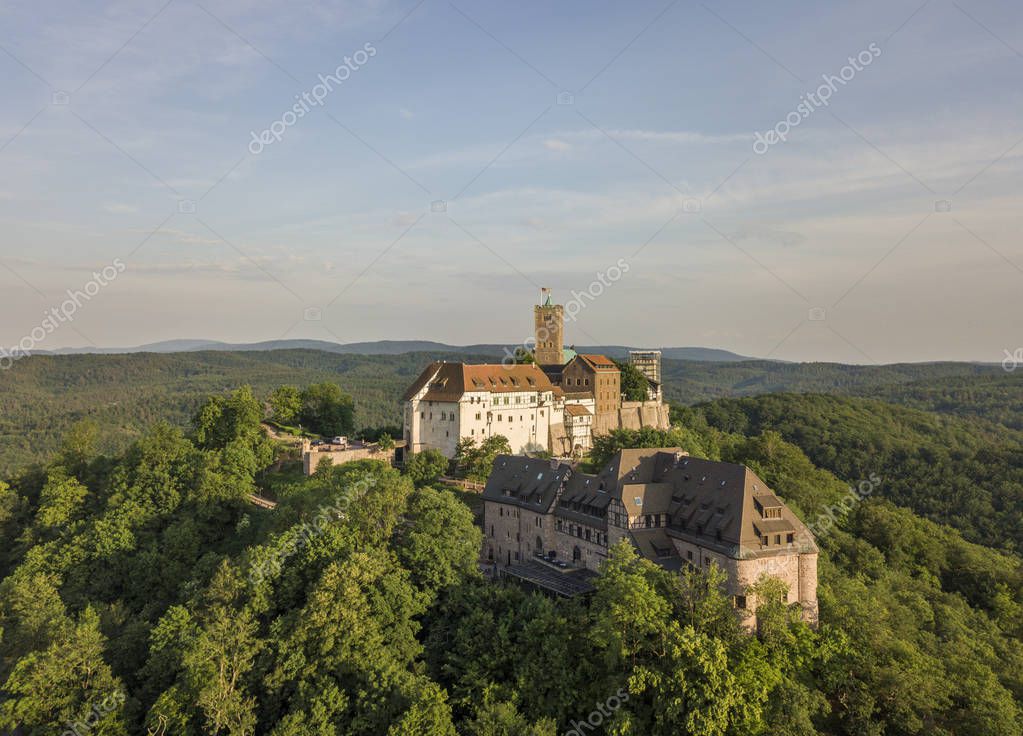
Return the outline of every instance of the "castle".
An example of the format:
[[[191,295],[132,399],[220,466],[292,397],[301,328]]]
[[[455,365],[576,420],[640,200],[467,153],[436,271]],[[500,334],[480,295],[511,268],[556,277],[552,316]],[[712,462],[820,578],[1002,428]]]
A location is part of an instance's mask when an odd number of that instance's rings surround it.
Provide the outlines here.
[[[765,575],[780,580],[787,588],[787,603],[799,605],[805,621],[817,623],[817,548],[811,533],[753,471],[743,465],[693,458],[679,448],[621,449],[600,472],[590,475],[559,459],[545,460],[527,455],[545,450],[556,458],[574,458],[592,449],[592,439],[620,427],[668,429],[669,421],[661,384],[660,351],[630,351],[629,363],[646,377],[647,395],[640,401],[625,401],[622,392],[622,369],[605,355],[578,353],[564,347],[564,310],[545,288],[534,310],[535,337],[526,363],[522,350],[504,363],[476,365],[442,361],[429,364],[404,395],[404,438],[410,454],[433,448],[452,458],[461,439],[477,442],[499,434],[507,438],[514,454],[497,456],[483,492],[484,545],[481,554],[497,574],[548,594],[571,596],[593,592],[592,579],[613,545],[625,539],[645,558],[673,572],[688,567],[704,571],[714,565],[725,571],[727,591],[750,629],[757,625],[756,611],[760,603],[751,587]]]
[[[799,604],[804,621],[817,624],[817,547],[809,530],[747,466],[690,457],[678,448],[620,450],[597,475],[579,472],[568,464],[520,456],[498,455],[484,491],[484,556],[501,575],[552,595],[571,596],[591,592],[591,581],[611,546],[625,538],[643,557],[673,572],[688,567],[705,571],[715,564],[727,574],[726,587],[735,608],[744,613],[744,625],[754,629],[759,602],[750,587],[764,575],[781,580],[788,588],[786,603]]]
[[[534,362],[518,363],[511,360],[495,364],[472,364],[438,361],[427,366],[404,394],[404,437],[410,455],[432,448],[454,458],[458,441],[467,437],[477,443],[496,434],[507,437],[514,453],[545,451],[560,457],[582,455],[592,447],[592,438],[618,428],[669,427],[669,419],[661,388],[660,352],[656,351],[632,352],[629,360],[648,380],[647,396],[643,400],[624,401],[621,389],[621,369],[604,355],[580,354],[564,347],[564,307],[552,303],[550,289],[542,289],[540,304],[534,306],[534,338],[530,356]]]

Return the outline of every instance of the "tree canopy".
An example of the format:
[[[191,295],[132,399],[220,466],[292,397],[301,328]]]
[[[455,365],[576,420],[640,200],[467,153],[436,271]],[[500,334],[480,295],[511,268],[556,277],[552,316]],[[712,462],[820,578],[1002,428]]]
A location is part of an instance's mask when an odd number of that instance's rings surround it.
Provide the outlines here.
[[[811,629],[784,600],[783,586],[769,577],[754,582],[750,592],[761,601],[757,631],[748,635],[722,586],[724,571],[670,571],[639,556],[627,542],[611,547],[589,598],[550,598],[480,575],[481,532],[462,496],[371,459],[273,479],[278,507],[264,510],[247,502],[272,473],[273,445],[259,427],[262,405],[245,388],[212,397],[197,408],[190,432],[157,423],[124,452],[109,456],[71,438],[69,451],[0,485],[0,731],[34,736],[53,733],[272,736],[405,736],[587,733],[716,736],[881,736],[1023,736],[1023,566],[1008,543],[997,549],[967,539],[958,527],[917,513],[918,495],[888,492],[908,431],[928,432],[1000,464],[1004,434],[966,433],[872,406],[883,421],[870,421],[846,405],[852,436],[821,422],[812,398],[773,413],[724,403],[675,414],[681,425],[667,432],[618,432],[601,441],[596,452],[605,456],[619,447],[664,445],[748,465],[808,523],[829,514],[833,523],[818,526],[820,627]],[[463,446],[459,461],[472,473],[503,445],[496,437],[490,444]],[[859,469],[877,469],[876,489],[833,511],[864,478]],[[1013,523],[1006,508],[991,526]],[[870,467],[860,454],[881,449]]]

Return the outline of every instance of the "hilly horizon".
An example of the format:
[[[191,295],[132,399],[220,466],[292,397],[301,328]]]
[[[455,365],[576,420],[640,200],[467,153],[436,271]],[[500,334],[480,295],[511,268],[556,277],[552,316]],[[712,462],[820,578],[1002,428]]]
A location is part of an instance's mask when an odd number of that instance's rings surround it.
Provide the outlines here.
[[[216,340],[194,339],[174,339],[129,347],[102,347],[63,348],[50,351],[36,350],[37,354],[54,355],[154,353],[169,353],[211,351],[223,351],[240,352],[303,349],[309,349],[342,354],[381,355],[396,355],[419,352],[437,352],[505,356],[512,343],[498,343],[463,345],[455,345],[429,340],[385,340],[344,343],[310,339],[292,339],[261,341],[250,343],[230,343]],[[711,362],[739,362],[759,359],[722,349],[695,346],[650,348],[635,346],[604,345],[600,346],[573,346],[579,352],[593,352],[624,359],[630,350],[660,349],[666,359]]]

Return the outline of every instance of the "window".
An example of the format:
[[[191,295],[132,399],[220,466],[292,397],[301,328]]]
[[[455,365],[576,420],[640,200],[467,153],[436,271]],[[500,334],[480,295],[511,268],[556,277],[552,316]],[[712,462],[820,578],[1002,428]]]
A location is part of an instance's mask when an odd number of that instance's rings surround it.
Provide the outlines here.
[[[775,544],[780,546],[781,542],[781,535],[776,533],[775,538]]]
[[[746,601],[746,597],[743,595],[737,595],[733,597],[733,601],[735,608],[740,609],[746,609],[747,604]]]
[[[492,524],[490,528],[490,537],[494,538],[494,525]]]
[[[687,553],[687,557],[689,561],[693,560],[693,554],[692,550],[688,550]]]

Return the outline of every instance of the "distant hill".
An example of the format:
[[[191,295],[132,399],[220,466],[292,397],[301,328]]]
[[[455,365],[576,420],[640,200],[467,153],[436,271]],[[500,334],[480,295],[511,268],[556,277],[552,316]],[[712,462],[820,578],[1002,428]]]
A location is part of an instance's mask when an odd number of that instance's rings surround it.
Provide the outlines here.
[[[802,449],[814,463],[851,482],[879,476],[879,494],[925,518],[955,527],[973,542],[1020,553],[1023,542],[1023,433],[1004,426],[975,419],[970,415],[950,416],[858,397],[808,394],[774,393],[737,399],[725,398],[697,405],[692,411],[720,430],[754,436],[771,429]],[[994,383],[988,376],[976,379],[978,397],[994,384],[1003,397],[1020,397],[1021,381],[1009,379]],[[915,403],[919,384],[911,388]]]
[[[73,348],[37,352],[51,355],[84,354],[171,353],[205,351],[264,351],[306,349],[342,354],[377,355],[396,355],[420,352],[438,352],[469,355],[503,357],[514,348],[509,344],[481,344],[458,346],[423,340],[388,340],[340,344],[328,341],[305,339],[277,340],[240,344],[198,339],[176,339],[133,347],[115,348]],[[736,362],[752,359],[726,350],[698,347],[661,347],[663,357],[667,359],[713,362]],[[602,346],[574,346],[578,352],[598,353],[617,358],[625,358],[630,350],[649,349],[617,345]]]
[[[101,424],[105,450],[118,451],[158,420],[184,427],[206,396],[248,384],[262,397],[281,384],[305,385],[322,380],[338,381],[355,399],[359,427],[401,424],[400,396],[430,360],[488,361],[501,354],[488,345],[452,349],[439,343],[397,341],[340,346],[324,342],[335,349],[193,350],[198,341],[173,341],[129,354],[36,355],[18,360],[10,370],[0,372],[0,477],[31,461],[50,456],[66,430],[78,419],[92,418]],[[933,411],[988,420],[1023,429],[1023,372],[1008,374],[999,367],[961,363],[854,366],[820,363],[795,364],[766,361],[696,361],[665,358],[663,368],[665,395],[672,402],[689,404],[726,397],[741,397],[781,391],[869,396]],[[381,352],[374,354],[347,353],[341,349],[366,350],[368,345]],[[441,346],[414,352],[404,352],[412,346]]]

